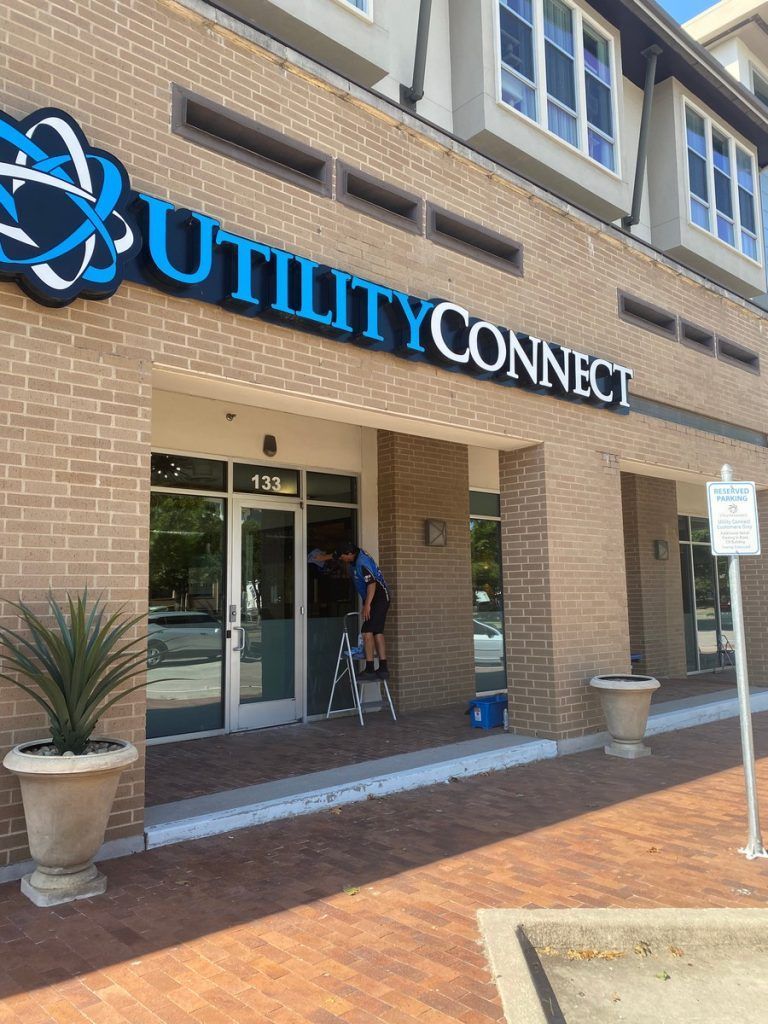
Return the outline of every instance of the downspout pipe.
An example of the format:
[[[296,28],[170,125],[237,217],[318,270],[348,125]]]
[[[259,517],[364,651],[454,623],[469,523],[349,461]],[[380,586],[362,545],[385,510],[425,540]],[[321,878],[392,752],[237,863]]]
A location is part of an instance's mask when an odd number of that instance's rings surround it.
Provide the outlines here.
[[[420,4],[415,51],[413,78],[411,88],[401,87],[401,101],[407,104],[415,105],[424,97],[424,85],[427,51],[432,4],[432,0],[420,0]]]
[[[663,51],[656,43],[641,52],[646,61],[646,71],[642,111],[637,156],[631,214],[622,219],[623,228],[630,229],[640,222],[641,206],[647,160],[648,139],[652,109],[656,70],[658,58]]]

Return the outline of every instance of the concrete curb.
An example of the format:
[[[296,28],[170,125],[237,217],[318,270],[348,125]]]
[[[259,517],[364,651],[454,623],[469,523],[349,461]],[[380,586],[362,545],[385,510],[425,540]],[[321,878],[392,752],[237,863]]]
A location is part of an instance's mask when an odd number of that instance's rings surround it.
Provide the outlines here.
[[[227,792],[147,809],[145,835],[148,849],[329,809],[334,807],[508,768],[557,756],[557,747],[554,741],[505,735],[397,756]],[[486,748],[459,754],[457,748],[480,745]]]
[[[478,912],[479,925],[494,980],[497,985],[508,1024],[549,1024],[553,1018],[542,1006],[542,999],[533,974],[533,966],[537,961],[536,947],[573,948],[593,947],[622,949],[640,942],[661,945],[750,947],[768,946],[768,909],[704,909],[684,910],[667,908],[642,910],[482,910]]]

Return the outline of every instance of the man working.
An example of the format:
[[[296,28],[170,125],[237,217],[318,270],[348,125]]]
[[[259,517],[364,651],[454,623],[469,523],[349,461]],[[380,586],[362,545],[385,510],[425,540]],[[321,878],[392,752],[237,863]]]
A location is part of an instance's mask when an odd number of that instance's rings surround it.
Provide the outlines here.
[[[353,543],[347,542],[334,552],[334,558],[352,566],[352,576],[355,587],[363,601],[362,616],[363,623],[361,631],[363,636],[366,663],[364,671],[357,676],[360,681],[370,681],[389,678],[385,641],[383,633],[390,602],[388,587],[381,571],[372,557]],[[379,662],[378,670],[374,671],[374,650],[378,654]]]

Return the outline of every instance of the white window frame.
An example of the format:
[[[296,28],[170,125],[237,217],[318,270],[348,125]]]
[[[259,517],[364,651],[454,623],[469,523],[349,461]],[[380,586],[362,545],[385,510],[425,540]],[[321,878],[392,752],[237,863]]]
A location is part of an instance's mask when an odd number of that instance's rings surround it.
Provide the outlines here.
[[[358,8],[353,0],[335,0],[335,2],[349,12],[367,22],[373,22],[373,0],[362,0],[365,4],[365,9]]]
[[[686,220],[691,227],[707,235],[731,251],[759,266],[763,267],[762,248],[762,216],[759,198],[759,179],[756,169],[755,151],[736,139],[730,130],[710,116],[704,108],[698,106],[687,97],[682,98],[682,123],[686,192]],[[704,120],[709,214],[710,227],[707,229],[694,222],[691,216],[691,197],[703,205],[703,200],[691,191],[688,151],[686,113],[688,109]],[[735,243],[731,244],[720,237],[717,231],[717,211],[715,191],[715,176],[712,133],[714,129],[728,141],[730,166],[731,200],[734,215],[733,220]],[[752,177],[752,192],[756,229],[754,234],[742,226],[739,197],[737,152],[739,149],[750,158]],[[742,230],[755,238],[758,257],[754,258],[742,249]]]
[[[535,81],[531,82],[501,62],[501,29],[500,12],[501,0],[493,0],[495,9],[494,18],[497,103],[506,111],[545,132],[547,136],[588,160],[594,166],[618,179],[622,179],[618,92],[620,84],[617,72],[616,43],[615,35],[570,0],[558,0],[573,12],[574,44],[574,65],[576,80],[576,112],[578,145],[574,145],[549,129],[547,106],[549,98],[546,82],[545,45],[543,0],[531,0],[533,11],[533,53]],[[607,42],[609,51],[611,108],[614,139],[610,140],[598,128],[593,129],[607,141],[612,141],[614,153],[614,167],[610,168],[590,155],[588,145],[588,124],[587,120],[583,29],[585,25]],[[504,69],[535,90],[536,120],[516,109],[503,99],[502,78]],[[558,100],[552,98],[556,106],[562,107]]]

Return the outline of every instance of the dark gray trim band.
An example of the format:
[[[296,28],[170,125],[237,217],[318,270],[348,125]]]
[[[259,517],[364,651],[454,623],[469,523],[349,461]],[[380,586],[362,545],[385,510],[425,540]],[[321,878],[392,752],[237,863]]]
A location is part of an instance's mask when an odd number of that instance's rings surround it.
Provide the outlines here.
[[[717,436],[748,443],[763,448],[768,448],[768,436],[760,431],[719,420],[697,413],[634,395],[631,398],[632,412],[699,430]]]

